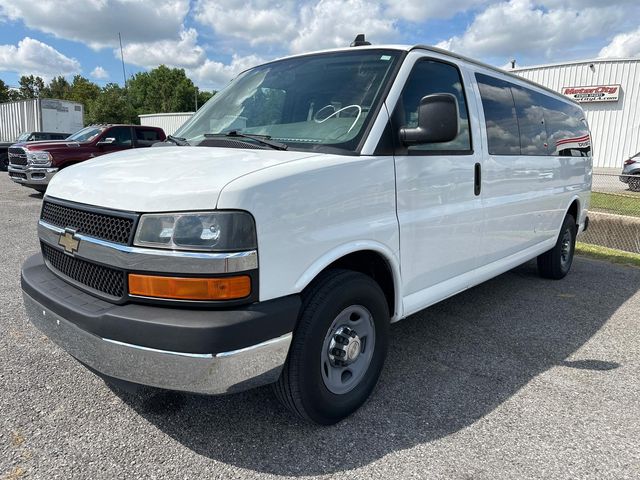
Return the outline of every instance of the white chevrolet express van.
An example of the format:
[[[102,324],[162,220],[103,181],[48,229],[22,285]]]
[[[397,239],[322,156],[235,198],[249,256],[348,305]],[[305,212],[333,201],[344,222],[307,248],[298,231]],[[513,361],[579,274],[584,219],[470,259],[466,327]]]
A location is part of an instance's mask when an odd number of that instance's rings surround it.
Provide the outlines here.
[[[560,280],[571,268],[576,235],[587,227],[592,169],[589,131],[580,107],[563,96],[492,67],[432,47],[363,46],[288,57],[246,70],[198,111],[163,147],[126,151],[67,168],[54,177],[45,194],[38,229],[42,252],[28,259],[21,272],[25,306],[32,323],[70,354],[104,377],[168,389],[209,394],[231,393],[272,382],[281,402],[297,416],[322,424],[336,423],[362,405],[375,387],[389,346],[389,324],[537,257],[541,276]]]

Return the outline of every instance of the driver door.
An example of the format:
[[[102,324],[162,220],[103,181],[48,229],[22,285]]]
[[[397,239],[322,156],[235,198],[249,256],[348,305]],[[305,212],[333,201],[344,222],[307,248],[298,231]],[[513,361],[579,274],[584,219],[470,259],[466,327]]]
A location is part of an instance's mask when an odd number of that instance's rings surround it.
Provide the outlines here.
[[[405,296],[404,307],[407,314],[417,311],[447,295],[449,291],[460,291],[467,286],[464,279],[456,278],[477,268],[483,225],[480,191],[477,185],[481,163],[481,149],[471,141],[479,138],[476,103],[468,104],[461,68],[449,62],[423,57],[417,59],[407,80],[392,115],[392,123],[396,132],[403,127],[417,127],[419,101],[427,95],[445,93],[453,95],[457,99],[459,131],[458,136],[451,142],[405,146],[400,143],[395,155],[397,190],[397,210],[400,232],[401,267]]]

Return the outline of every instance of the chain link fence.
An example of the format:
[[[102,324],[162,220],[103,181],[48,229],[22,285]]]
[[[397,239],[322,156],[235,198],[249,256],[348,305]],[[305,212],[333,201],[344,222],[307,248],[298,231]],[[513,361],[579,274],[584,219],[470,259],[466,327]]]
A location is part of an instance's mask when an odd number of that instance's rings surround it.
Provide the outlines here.
[[[589,214],[590,222],[588,230],[579,237],[579,241],[640,254],[640,176],[634,175],[624,175],[605,173],[594,173],[590,210]]]

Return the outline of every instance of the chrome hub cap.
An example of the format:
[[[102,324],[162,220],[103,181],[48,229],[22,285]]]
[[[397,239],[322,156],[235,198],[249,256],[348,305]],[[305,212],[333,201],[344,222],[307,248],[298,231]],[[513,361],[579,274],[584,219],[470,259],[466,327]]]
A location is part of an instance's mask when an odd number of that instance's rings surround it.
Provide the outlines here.
[[[365,375],[371,360],[375,343],[375,331],[372,314],[362,305],[354,305],[345,309],[335,318],[330,327],[325,338],[321,354],[321,371],[324,383],[328,390],[335,394],[345,394],[357,386]]]
[[[333,366],[345,366],[354,362],[361,353],[361,341],[355,331],[346,326],[342,326],[334,334],[329,345],[329,351],[328,355],[330,361]]]

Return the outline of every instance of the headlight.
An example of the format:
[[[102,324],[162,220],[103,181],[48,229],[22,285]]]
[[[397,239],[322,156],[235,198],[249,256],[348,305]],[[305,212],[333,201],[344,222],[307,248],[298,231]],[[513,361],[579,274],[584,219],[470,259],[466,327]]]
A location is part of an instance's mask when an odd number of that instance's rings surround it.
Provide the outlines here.
[[[223,212],[200,212],[156,214],[142,214],[133,243],[138,246],[180,250],[217,251],[236,251],[249,250],[257,248],[256,234],[253,217],[245,212]]]
[[[51,163],[51,156],[49,152],[43,151],[37,151],[33,152],[27,152],[27,157],[28,163],[36,165],[49,166]]]

